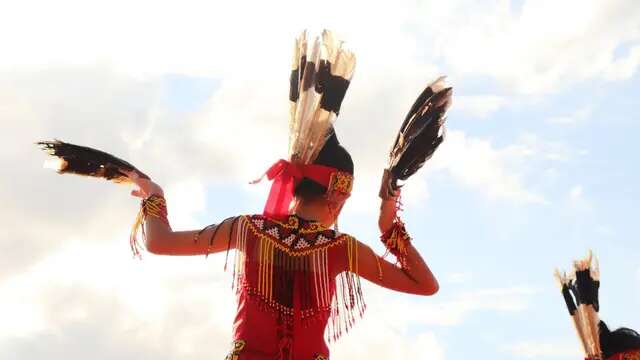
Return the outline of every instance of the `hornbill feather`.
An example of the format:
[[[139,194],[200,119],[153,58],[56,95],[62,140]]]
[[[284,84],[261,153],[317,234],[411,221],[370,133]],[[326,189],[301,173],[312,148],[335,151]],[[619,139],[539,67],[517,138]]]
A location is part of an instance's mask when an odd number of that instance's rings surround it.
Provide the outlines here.
[[[451,87],[445,87],[444,78],[442,75],[427,86],[418,97],[410,109],[401,126],[389,156],[389,170],[391,174],[386,188],[389,195],[399,188],[398,180],[404,181],[417,172],[433,155],[444,139],[445,131],[444,125],[447,111],[451,105],[453,91]]]
[[[149,177],[127,161],[123,160],[103,151],[88,147],[64,142],[56,139],[52,141],[41,141],[36,143],[44,150],[59,160],[58,166],[55,170],[62,175],[66,173],[94,177],[103,178],[118,183],[126,183],[131,181],[125,173],[133,171],[137,172],[140,177],[149,179]]]

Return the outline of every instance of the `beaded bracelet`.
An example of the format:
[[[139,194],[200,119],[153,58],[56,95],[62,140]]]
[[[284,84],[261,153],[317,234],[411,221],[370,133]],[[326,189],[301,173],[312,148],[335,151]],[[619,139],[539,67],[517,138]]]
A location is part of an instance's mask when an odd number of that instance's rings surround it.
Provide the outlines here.
[[[165,224],[169,225],[168,218],[168,213],[166,205],[166,201],[163,196],[154,194],[141,201],[141,206],[131,231],[130,240],[130,246],[134,256],[136,257],[140,257],[140,251],[142,247],[137,237],[137,233],[141,232],[144,240],[145,236],[144,224],[148,216],[151,216],[159,219]]]
[[[411,239],[405,227],[405,224],[397,216],[391,228],[384,232],[381,236],[381,240],[387,249],[387,251],[383,257],[384,258],[390,253],[395,256],[402,269],[409,269],[408,258],[408,249]]]

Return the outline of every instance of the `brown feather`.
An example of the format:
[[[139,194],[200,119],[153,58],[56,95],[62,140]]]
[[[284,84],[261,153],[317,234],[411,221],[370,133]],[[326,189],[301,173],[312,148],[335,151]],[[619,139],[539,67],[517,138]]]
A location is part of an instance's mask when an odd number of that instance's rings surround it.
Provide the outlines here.
[[[128,162],[102,151],[88,147],[68,143],[58,140],[53,141],[42,141],[35,143],[51,155],[59,159],[59,167],[55,169],[58,173],[63,174],[67,173],[86,176],[102,178],[118,183],[126,183],[131,181],[125,173],[133,171],[137,172],[141,178],[150,178]]]

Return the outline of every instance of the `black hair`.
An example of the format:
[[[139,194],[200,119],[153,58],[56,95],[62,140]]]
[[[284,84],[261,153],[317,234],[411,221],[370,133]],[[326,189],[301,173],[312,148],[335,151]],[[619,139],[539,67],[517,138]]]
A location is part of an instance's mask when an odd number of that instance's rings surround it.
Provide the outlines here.
[[[640,334],[634,330],[622,327],[617,329],[614,331],[610,331],[607,325],[603,321],[599,321],[599,334],[601,349],[605,359],[617,353],[632,350],[640,350]]]
[[[335,168],[340,171],[346,172],[353,175],[354,171],[354,165],[351,157],[348,151],[340,145],[333,127],[329,131],[329,136],[314,162],[314,164],[323,165]],[[308,178],[303,178],[295,188],[294,195],[303,198],[311,198],[324,195],[328,188]]]

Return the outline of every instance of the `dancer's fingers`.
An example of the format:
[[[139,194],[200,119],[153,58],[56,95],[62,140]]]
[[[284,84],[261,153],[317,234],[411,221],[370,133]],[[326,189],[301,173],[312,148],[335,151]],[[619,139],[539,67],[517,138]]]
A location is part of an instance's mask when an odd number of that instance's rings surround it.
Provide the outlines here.
[[[137,171],[133,170],[121,170],[121,172],[125,174],[133,183],[139,184],[139,183],[141,179]]]
[[[144,198],[144,193],[140,190],[136,189],[131,191],[131,195],[137,197]]]

